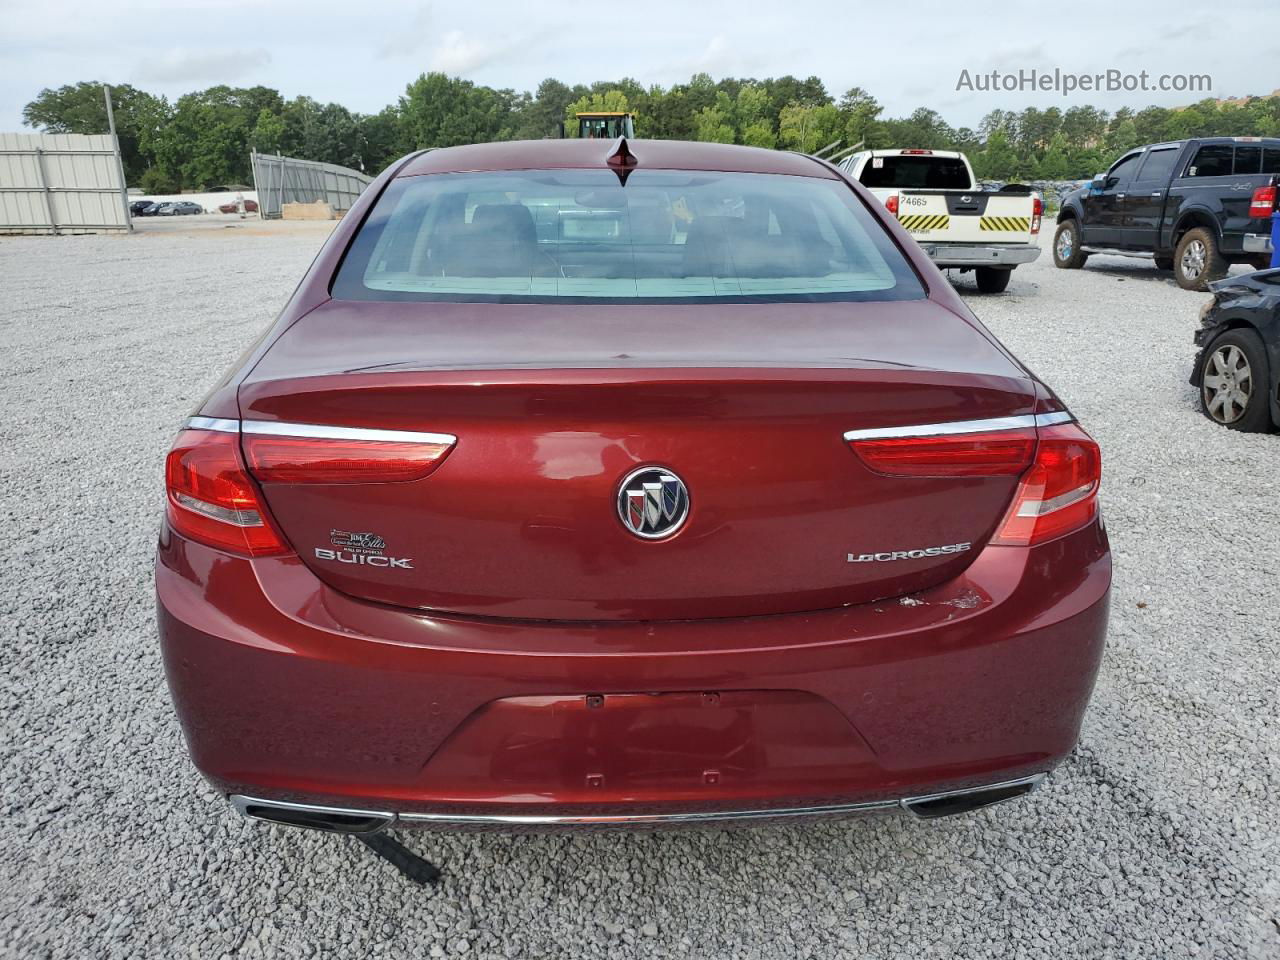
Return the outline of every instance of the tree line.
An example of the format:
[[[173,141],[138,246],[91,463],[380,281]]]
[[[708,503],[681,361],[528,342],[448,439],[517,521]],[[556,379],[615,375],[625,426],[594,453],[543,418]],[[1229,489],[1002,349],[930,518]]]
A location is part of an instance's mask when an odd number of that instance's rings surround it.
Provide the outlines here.
[[[950,126],[936,110],[922,106],[904,117],[889,117],[874,96],[857,86],[835,99],[819,78],[715,79],[704,73],[668,88],[627,79],[570,86],[549,77],[532,92],[497,89],[438,73],[426,73],[409,83],[397,102],[372,115],[302,96],[286,99],[272,88],[216,86],[170,100],[126,84],[111,87],[127,182],[153,194],[251,181],[248,152],[275,153],[338,164],[375,174],[401,155],[422,147],[557,136],[562,122],[569,136],[575,133],[574,113],[587,110],[632,110],[638,137],[722,142],[813,152],[837,140],[870,148],[911,147],[965,151],[980,178],[1002,181],[1084,179],[1104,169],[1123,152],[1140,144],[1202,136],[1280,136],[1280,97],[1258,97],[1241,102],[1206,100],[1181,108],[1122,108],[1112,113],[1087,105],[990,111],[976,128]],[[101,83],[83,82],[43,91],[22,110],[26,125],[51,133],[102,133],[108,128]]]

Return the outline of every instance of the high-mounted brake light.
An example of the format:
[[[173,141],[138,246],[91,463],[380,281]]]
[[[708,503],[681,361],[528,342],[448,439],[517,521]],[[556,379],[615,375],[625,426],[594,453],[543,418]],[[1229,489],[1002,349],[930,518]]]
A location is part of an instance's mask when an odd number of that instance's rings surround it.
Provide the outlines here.
[[[1270,218],[1276,206],[1277,190],[1275,186],[1265,186],[1254,190],[1249,210],[1250,218]]]
[[[991,542],[995,544],[1027,546],[1050,540],[1085,526],[1096,517],[1098,509],[1097,496],[1101,475],[1101,459],[1098,444],[1074,422],[1041,428],[1034,463],[1021,480],[1011,505]]]
[[[434,471],[452,449],[453,438],[443,438],[426,441],[397,441],[265,435],[249,433],[247,423],[243,441],[251,472],[261,483],[314,484],[340,484],[404,482],[422,479]]]
[[[930,149],[912,148],[910,149],[903,149],[899,151],[899,155],[932,155],[933,151]]]
[[[899,199],[898,195],[894,194],[886,198],[885,205],[887,210],[896,217],[899,211]]]
[[[1020,474],[1030,465],[1036,446],[1036,432],[1033,428],[945,436],[901,437],[849,441],[850,445],[867,466],[879,473],[890,476],[939,477],[1011,476]]]
[[[184,537],[230,552],[254,557],[289,553],[290,549],[268,520],[256,488],[244,469],[239,450],[238,433],[204,430],[184,430],[177,438],[166,460],[167,516],[171,527]]]
[[[1043,201],[1041,197],[1037,195],[1033,197],[1033,212],[1031,226],[1031,232],[1034,236],[1039,233],[1041,228],[1043,212]]]

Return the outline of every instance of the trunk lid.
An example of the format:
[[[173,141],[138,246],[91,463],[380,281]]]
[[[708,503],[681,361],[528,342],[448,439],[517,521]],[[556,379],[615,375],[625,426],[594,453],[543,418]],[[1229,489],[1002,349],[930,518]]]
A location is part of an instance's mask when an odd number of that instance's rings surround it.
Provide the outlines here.
[[[305,563],[326,583],[351,595],[395,605],[500,617],[578,620],[631,620],[745,616],[828,608],[913,592],[957,575],[991,534],[1013,494],[1017,477],[893,478],[870,471],[842,439],[847,430],[1023,415],[1035,409],[1034,383],[988,336],[933,301],[789,305],[595,306],[328,302],[280,337],[240,387],[244,419],[452,434],[457,444],[437,470],[420,481],[367,484],[262,484],[269,510]],[[627,529],[617,509],[620,483],[639,467],[663,467],[685,482],[689,509],[682,529],[668,540],[643,539]],[[850,562],[849,557],[967,543],[975,550],[881,562]],[[369,552],[409,562],[362,563]]]

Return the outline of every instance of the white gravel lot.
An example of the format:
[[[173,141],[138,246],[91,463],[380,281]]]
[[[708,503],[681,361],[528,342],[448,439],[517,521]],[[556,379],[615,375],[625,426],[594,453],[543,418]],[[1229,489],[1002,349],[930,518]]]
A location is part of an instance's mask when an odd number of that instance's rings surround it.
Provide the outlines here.
[[[448,879],[436,889],[414,888],[352,840],[243,823],[189,766],[164,682],[154,629],[151,559],[161,495],[161,459],[182,416],[276,313],[318,247],[327,225],[289,225],[204,219],[130,236],[0,239],[0,328],[4,346],[0,463],[3,491],[0,675],[0,955],[7,957],[688,957],[692,958],[971,957],[1280,957],[1280,746],[1276,673],[1280,650],[1280,436],[1244,436],[1215,427],[1198,412],[1187,378],[1200,295],[1183,292],[1144,263],[1097,257],[1083,273],[1056,271],[1047,259],[1018,271],[1007,295],[971,297],[978,314],[1069,403],[1105,449],[1104,502],[1117,564],[1109,649],[1078,751],[1034,798],[935,824],[890,818],[800,828],[537,837],[406,834],[406,842],[443,865]]]

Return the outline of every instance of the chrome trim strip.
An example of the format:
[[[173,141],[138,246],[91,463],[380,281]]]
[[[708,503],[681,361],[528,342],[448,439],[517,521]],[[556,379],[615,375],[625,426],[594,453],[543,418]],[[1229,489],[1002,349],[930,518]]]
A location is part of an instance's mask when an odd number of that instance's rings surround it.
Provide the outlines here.
[[[1018,786],[1029,785],[1031,790],[1018,796],[1025,796],[1035,792],[1041,787],[1047,777],[1047,773],[1039,773],[1029,776],[985,785],[902,799],[899,803],[904,810],[915,815],[912,805],[925,803],[954,797],[973,796]]]
[[[401,813],[398,820],[407,823],[454,825],[497,825],[520,826],[559,825],[564,826],[674,824],[709,823],[758,819],[832,816],[868,812],[893,810],[899,806],[899,801],[877,801],[798,808],[774,808],[722,811],[695,811],[667,813],[599,815],[530,815]]]
[[[396,814],[389,811],[382,811],[332,807],[262,799],[236,794],[228,797],[230,803],[236,811],[247,819],[269,823],[275,822],[254,815],[248,812],[249,807],[256,806],[323,815],[328,814],[344,816],[373,818],[386,820],[382,827],[388,826],[396,820]]]
[[[1050,425],[1074,420],[1073,415],[1066,411],[1044,414],[1024,415],[978,420],[955,421],[942,423],[861,429],[846,431],[843,436],[846,441],[957,435],[973,433],[1003,431]]]
[[[202,430],[232,433],[240,433],[240,421],[233,419],[213,418],[198,416],[189,418],[184,425],[184,429]]]
[[[614,826],[675,825],[732,821],[837,816],[898,810],[912,813],[911,805],[958,796],[973,795],[1029,784],[1033,793],[1043,784],[1048,774],[1039,773],[1027,777],[939,793],[892,800],[800,807],[623,814],[579,815],[532,814],[528,815],[503,814],[405,813],[339,808],[258,799],[239,795],[230,795],[229,800],[239,813],[251,819],[259,819],[245,812],[248,806],[267,806],[307,813],[330,814],[387,819],[384,828],[401,823],[405,825],[476,826]]]
[[[243,432],[252,434],[323,439],[452,444],[456,442],[456,436],[450,434],[393,430],[290,423],[271,421],[243,420],[242,425]]]
[[[1042,427],[1064,423],[1075,422],[1075,416],[1066,410],[1049,413],[1035,415],[1036,427]]]

